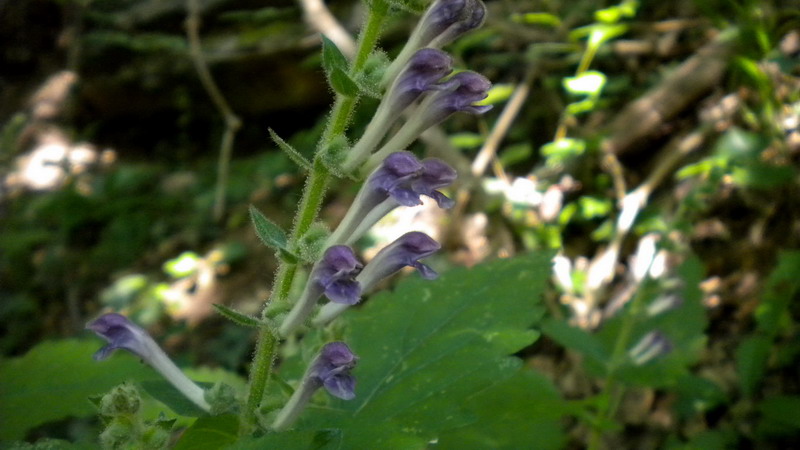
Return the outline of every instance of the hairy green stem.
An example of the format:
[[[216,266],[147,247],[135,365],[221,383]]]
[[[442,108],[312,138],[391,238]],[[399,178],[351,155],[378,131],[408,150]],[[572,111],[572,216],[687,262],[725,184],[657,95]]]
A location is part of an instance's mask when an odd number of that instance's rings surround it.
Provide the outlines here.
[[[278,337],[272,328],[265,326],[260,330],[250,374],[250,384],[246,403],[242,415],[242,433],[247,433],[252,430],[256,420],[256,411],[262,401],[269,382],[273,363],[276,357],[278,348]],[[295,225],[290,238],[295,241],[303,236],[309,229],[316,218],[323,201],[330,173],[317,154],[296,215]],[[352,64],[350,73],[356,75],[361,72],[376,44],[389,10],[389,4],[384,0],[373,0],[370,5],[369,14],[357,44],[357,52]],[[324,149],[337,136],[345,132],[357,102],[356,98],[337,95],[328,124],[321,140],[320,149]],[[291,291],[296,265],[282,262],[275,281],[272,300],[285,300]]]

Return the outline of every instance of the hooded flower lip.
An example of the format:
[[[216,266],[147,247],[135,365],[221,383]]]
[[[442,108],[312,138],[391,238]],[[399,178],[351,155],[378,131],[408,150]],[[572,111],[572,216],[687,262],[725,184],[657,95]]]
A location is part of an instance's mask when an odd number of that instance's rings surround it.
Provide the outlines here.
[[[428,45],[435,38],[443,33],[451,27],[467,17],[471,10],[474,6],[475,0],[438,0],[440,1],[434,2],[420,21],[418,27],[419,37],[421,45]]]
[[[125,349],[137,355],[145,360],[150,359],[152,352],[150,344],[152,340],[145,331],[128,320],[125,316],[114,313],[108,313],[87,324],[86,328],[94,332],[99,336],[106,340],[108,344],[97,351],[92,357],[96,360],[106,360],[116,349]]]
[[[418,261],[421,259],[430,256],[442,247],[438,242],[423,232],[408,232],[381,250],[367,265],[358,278],[366,292],[383,279],[407,266],[416,268],[425,279],[434,279],[439,275],[428,266]]]
[[[189,379],[164,352],[145,330],[136,325],[124,316],[116,313],[108,313],[86,324],[86,328],[93,331],[109,343],[96,352],[92,357],[96,360],[106,360],[116,349],[125,349],[140,357],[163,376],[177,389],[197,406],[206,411],[210,411],[211,407],[205,399],[205,391]]]
[[[345,400],[349,400],[355,397],[355,378],[350,373],[355,366],[358,359],[344,342],[333,342],[325,345],[312,366],[310,376],[318,381],[331,395]]]
[[[361,271],[363,265],[359,262],[351,248],[343,245],[338,245],[327,248],[322,259],[313,270],[312,277],[314,283],[321,287],[326,297],[335,303],[354,304],[360,300],[361,288],[355,278]]]

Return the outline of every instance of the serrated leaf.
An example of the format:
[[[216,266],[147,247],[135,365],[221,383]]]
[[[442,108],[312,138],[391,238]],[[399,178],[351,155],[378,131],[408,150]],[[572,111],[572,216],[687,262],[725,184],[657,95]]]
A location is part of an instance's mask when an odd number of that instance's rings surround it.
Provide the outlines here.
[[[258,328],[262,323],[257,319],[232,309],[220,304],[211,304],[217,312],[226,318],[241,326]]]
[[[219,416],[203,417],[197,419],[182,435],[180,439],[175,446],[173,450],[216,450],[224,448],[236,442],[238,435],[239,420],[237,416],[233,415],[223,415]]]
[[[536,253],[511,259],[498,260],[469,269],[455,269],[435,281],[411,279],[401,283],[395,291],[371,298],[364,307],[347,315],[350,327],[345,340],[361,360],[354,373],[357,378],[356,398],[348,402],[334,400],[335,408],[311,409],[303,426],[310,429],[339,428],[343,429],[343,448],[356,448],[365,441],[364,432],[378,425],[424,438],[433,438],[441,431],[468,425],[476,420],[475,414],[464,406],[463,399],[514,376],[522,362],[508,354],[534,341],[537,333],[526,333],[545,314],[540,295],[550,275],[551,253]]]
[[[12,440],[24,438],[27,431],[41,424],[71,416],[92,416],[98,412],[88,398],[95,395],[102,395],[115,386],[129,379],[139,380],[158,377],[151,369],[129,355],[115,355],[105,361],[99,362],[92,359],[92,355],[103,344],[96,341],[65,340],[40,343],[24,356],[0,361],[0,440]]]
[[[283,250],[288,252],[287,245],[287,237],[284,231],[279,227],[268,219],[257,209],[251,205],[249,209],[251,218],[257,234],[263,243],[268,246],[277,250]]]
[[[309,161],[295,149],[281,138],[271,128],[267,128],[273,141],[281,149],[282,149],[293,162],[305,170],[310,172],[313,168],[311,162]]]

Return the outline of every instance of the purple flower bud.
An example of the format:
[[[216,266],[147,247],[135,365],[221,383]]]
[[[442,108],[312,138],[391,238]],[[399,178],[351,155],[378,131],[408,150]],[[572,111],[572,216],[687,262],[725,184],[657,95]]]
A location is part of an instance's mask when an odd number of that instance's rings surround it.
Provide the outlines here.
[[[355,397],[355,379],[350,373],[357,363],[357,358],[346,344],[342,342],[332,342],[323,347],[320,354],[312,365],[309,376],[317,380],[331,395],[345,400],[349,400]]]
[[[381,250],[366,266],[358,278],[363,287],[364,291],[367,291],[381,280],[407,266],[416,268],[425,279],[434,279],[439,275],[428,266],[418,261],[421,259],[430,256],[441,248],[440,244],[423,232],[408,232]]]
[[[482,25],[486,13],[485,6],[480,0],[440,0],[433,3],[421,20],[415,32],[420,34],[416,38],[421,46],[439,47],[448,43],[465,33]]]
[[[327,248],[321,261],[317,263],[311,274],[312,282],[318,286],[321,292],[333,302],[352,305],[360,301],[361,287],[355,279],[360,272],[363,266],[356,257],[351,248],[342,245],[338,245]]]
[[[388,95],[391,114],[396,118],[400,113],[424,92],[431,90],[438,90],[443,88],[437,82],[452,72],[453,60],[446,52],[431,48],[423,48],[415,53],[404,70],[400,74],[390,90]]]
[[[423,132],[429,128],[441,122],[456,112],[467,112],[475,114],[482,114],[491,109],[492,105],[474,105],[474,103],[486,98],[491,87],[491,82],[481,75],[474,72],[466,71],[458,73],[440,85],[442,89],[427,95],[415,109],[410,119],[376,153],[372,155],[365,166],[369,168],[375,168],[390,152],[407,147]]]
[[[125,349],[140,357],[163,376],[184,395],[190,400],[205,411],[210,411],[210,406],[205,399],[204,390],[186,377],[183,373],[169,358],[147,332],[130,321],[124,316],[114,313],[106,314],[87,324],[86,328],[91,330],[109,343],[96,352],[93,356],[95,360],[103,360],[107,358],[117,349]]]
[[[420,196],[424,195],[433,198],[441,208],[448,208],[453,205],[453,201],[437,190],[452,183],[457,175],[454,169],[441,160],[431,158],[420,161],[410,152],[396,152],[387,156],[382,163],[367,179],[342,222],[329,239],[329,245],[342,243],[349,244],[358,240],[375,223],[397,206],[414,206],[422,204]]]
[[[641,338],[637,344],[629,350],[628,354],[632,361],[636,365],[642,365],[647,363],[658,357],[665,355],[671,351],[673,346],[670,340],[660,331],[652,331]]]

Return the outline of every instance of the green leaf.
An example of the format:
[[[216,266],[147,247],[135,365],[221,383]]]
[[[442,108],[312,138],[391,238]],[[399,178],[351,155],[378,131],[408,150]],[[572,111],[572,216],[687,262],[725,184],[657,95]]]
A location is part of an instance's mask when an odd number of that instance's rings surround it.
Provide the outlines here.
[[[523,13],[521,14],[512,14],[511,18],[514,22],[535,25],[547,26],[549,27],[556,28],[560,26],[561,22],[560,18],[552,14],[546,13]]]
[[[548,319],[542,326],[542,332],[549,337],[563,346],[591,358],[596,364],[596,366],[605,366],[610,360],[610,354],[598,339],[597,337],[580,328],[571,326],[563,321],[555,319]]]
[[[311,171],[313,167],[310,161],[309,161],[300,153],[282,139],[270,127],[268,130],[273,141],[282,150],[286,153],[289,158],[299,166],[307,171]]]
[[[215,450],[223,448],[236,442],[238,438],[238,432],[239,420],[237,416],[233,415],[220,415],[222,416],[202,417],[197,419],[183,434],[175,446],[173,450]]]
[[[745,395],[752,396],[755,394],[759,384],[766,370],[771,344],[769,339],[763,336],[750,336],[744,340],[736,350],[736,361],[741,387]]]
[[[798,430],[800,430],[800,417],[797,413],[800,408],[800,396],[780,395],[766,398],[760,403],[759,407],[762,417],[760,422],[757,427],[759,434],[776,435],[792,435],[797,436]]]
[[[287,237],[284,231],[279,227],[268,219],[257,209],[251,205],[249,209],[251,218],[257,234],[263,243],[269,247],[279,250],[288,251],[287,246]]]
[[[242,326],[257,328],[261,325],[261,322],[257,319],[220,304],[211,304],[217,312],[226,318]]]
[[[347,59],[333,42],[324,35],[322,35],[322,57],[323,67],[326,73],[329,73],[337,68],[344,71],[347,71],[349,67],[349,63]]]
[[[129,379],[151,379],[159,376],[152,370],[127,354],[115,355],[105,361],[100,362],[92,360],[92,354],[103,345],[100,341],[65,340],[42,342],[22,357],[0,361],[0,440],[22,439],[28,430],[39,425],[71,416],[88,416],[96,414],[96,408],[87,400],[91,396],[104,394],[113,387]]]
[[[342,95],[349,97],[353,97],[357,96],[360,90],[358,85],[347,73],[347,72],[339,68],[334,68],[328,75],[329,82],[334,91]]]
[[[755,316],[758,330],[767,335],[773,337],[779,332],[783,324],[790,320],[789,306],[800,291],[800,279],[797,275],[800,271],[800,251],[783,251],[779,255],[777,266],[769,276],[762,298],[761,302],[756,310]]]
[[[348,75],[349,63],[347,59],[330,39],[323,35],[322,37],[323,43],[322,53],[323,67],[332,88],[338,93],[345,96],[353,97],[359,94],[359,88],[357,83]]]
[[[276,449],[288,450],[295,449],[336,450],[340,448],[342,435],[340,430],[332,429],[327,430],[313,431],[291,431],[276,433],[270,433],[260,438],[248,440],[236,444],[234,448],[237,450],[258,450],[271,448]]]
[[[394,292],[374,296],[363,307],[346,315],[350,326],[345,340],[361,360],[354,373],[358,380],[355,399],[348,402],[334,400],[333,408],[311,409],[302,421],[304,429],[341,428],[343,432],[343,448],[386,448],[369,442],[377,436],[372,430],[379,425],[431,440],[441,431],[465,426],[476,421],[475,413],[467,408],[463,400],[514,375],[522,363],[519,359],[508,355],[530,344],[537,336],[529,329],[540,320],[545,310],[541,303],[541,293],[550,275],[551,253],[539,252],[511,259],[503,259],[468,269],[454,269],[435,281],[411,279],[400,284]]]
[[[511,378],[464,400],[477,419],[476,423],[446,433],[439,437],[437,449],[539,449],[559,449],[564,447],[566,436],[560,423],[561,418],[569,412],[570,408],[550,381],[541,374],[527,370],[520,370]]]

